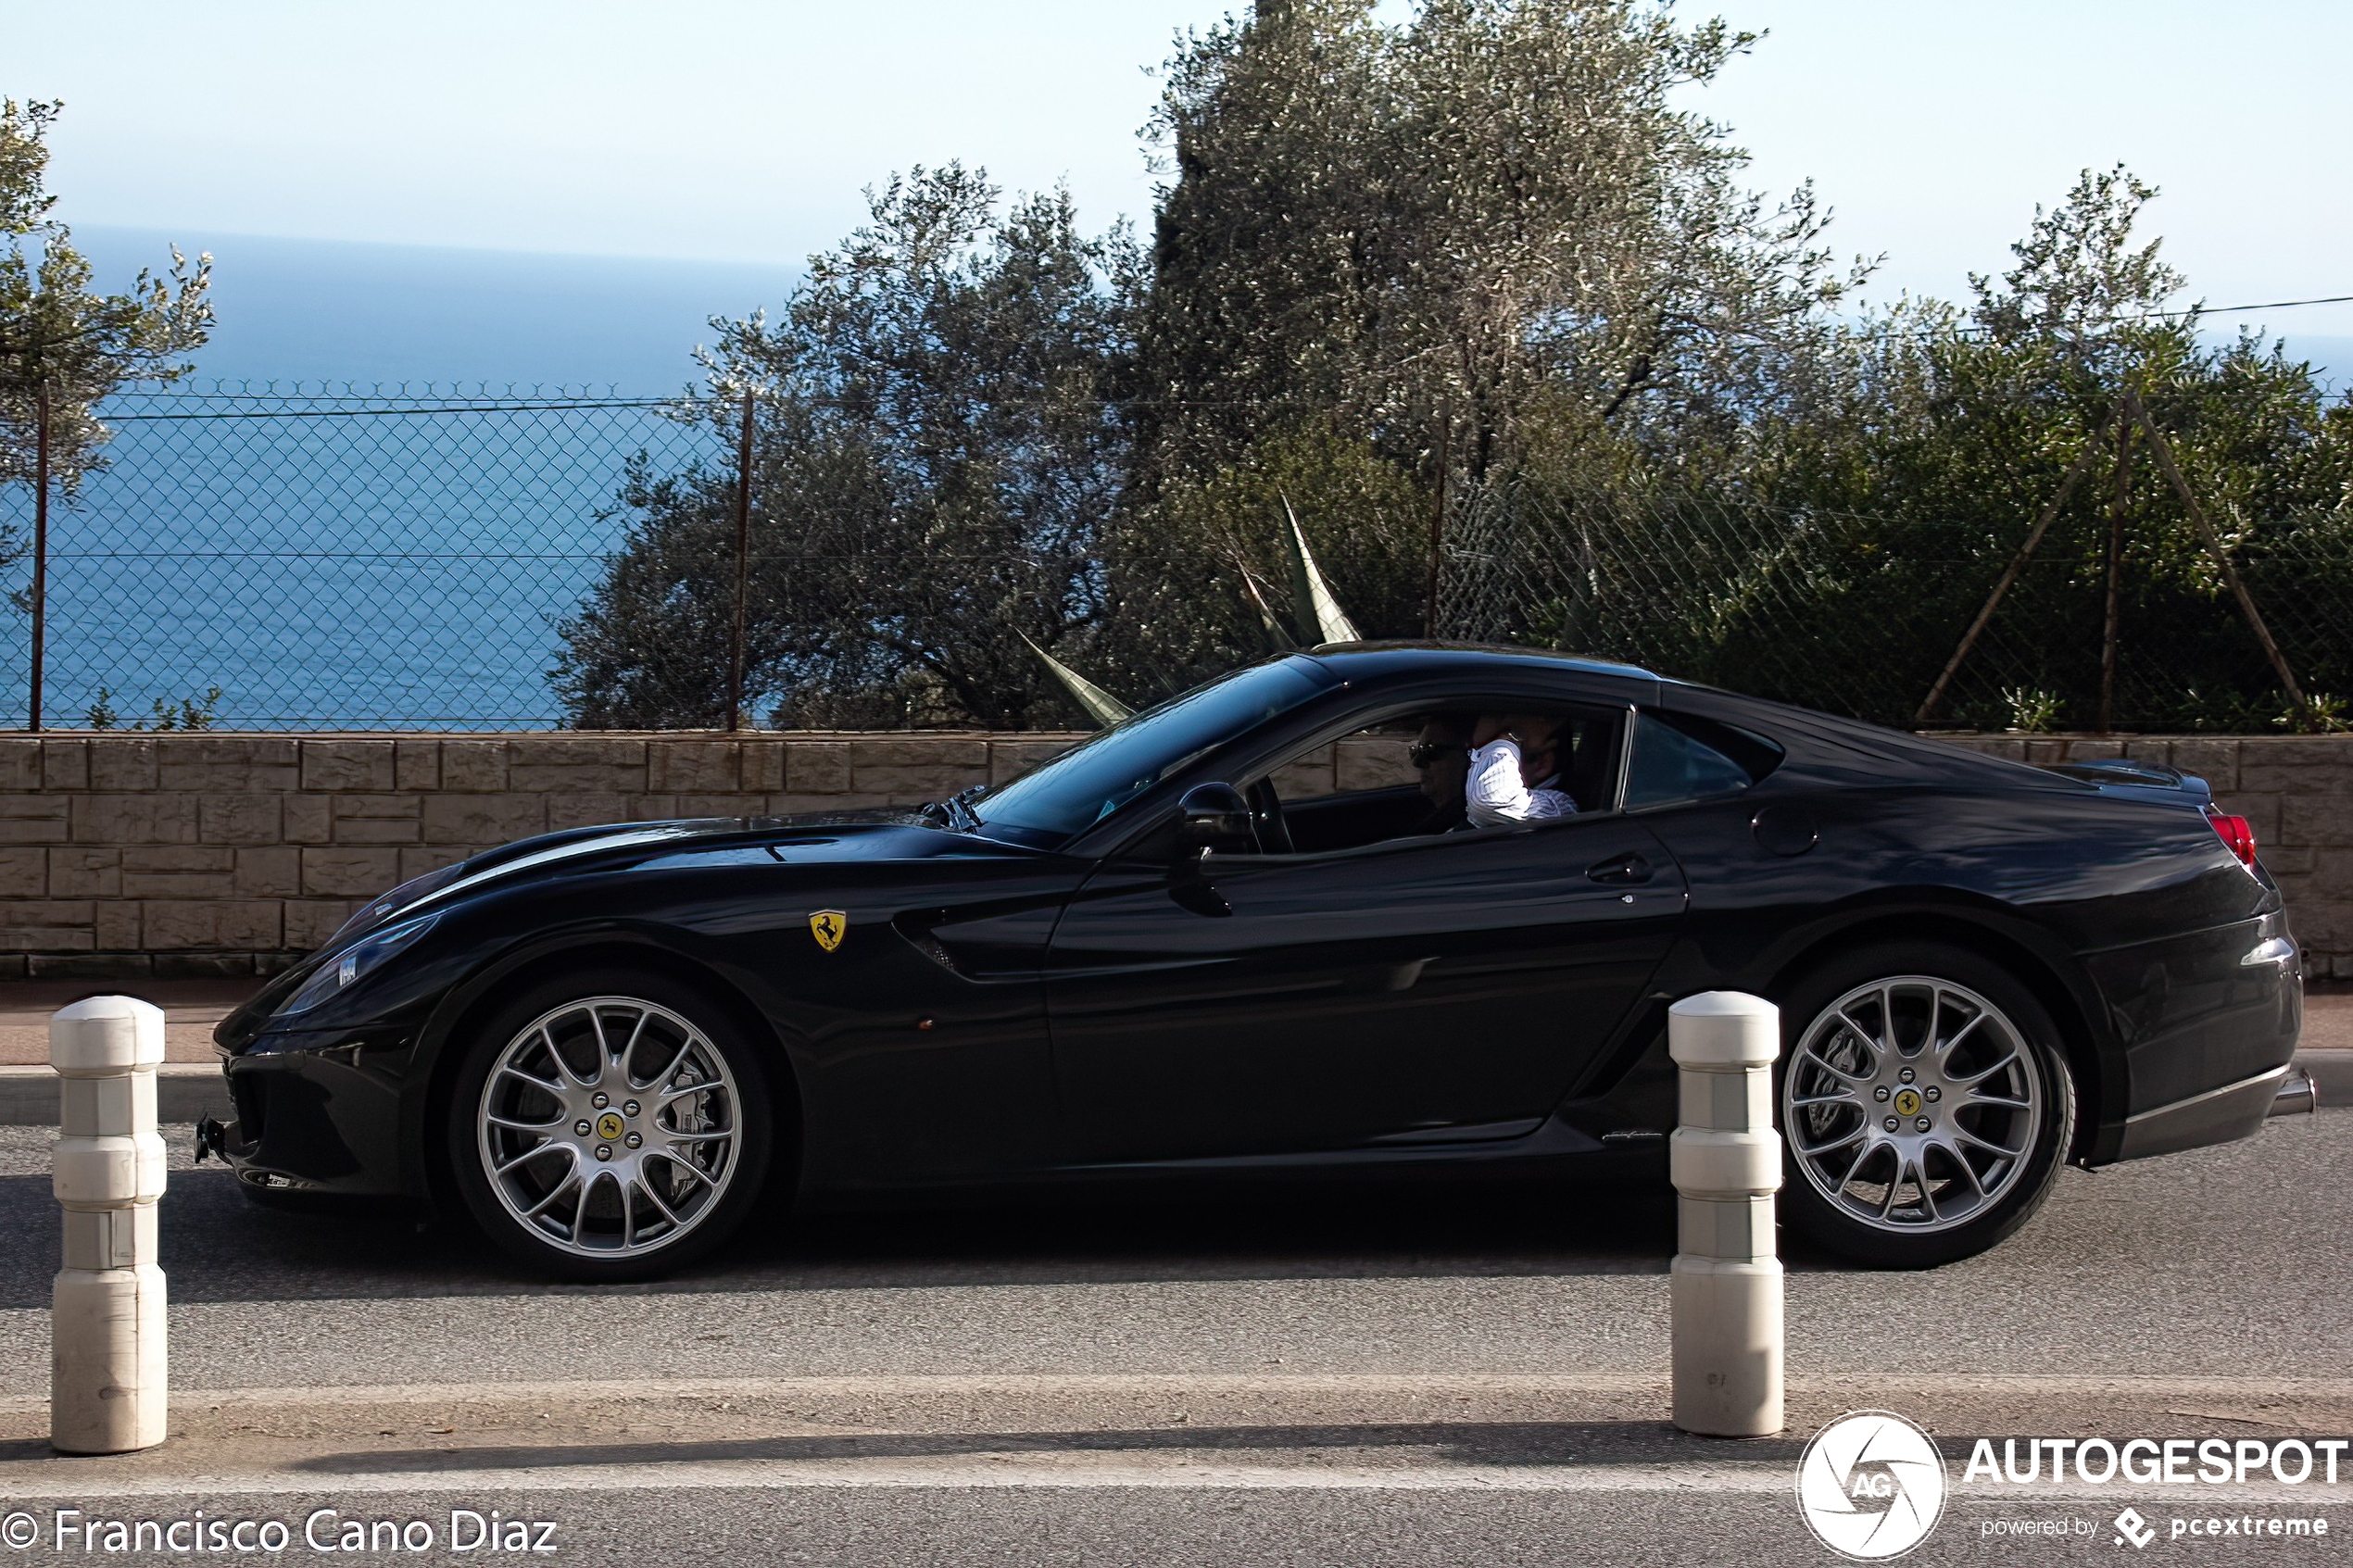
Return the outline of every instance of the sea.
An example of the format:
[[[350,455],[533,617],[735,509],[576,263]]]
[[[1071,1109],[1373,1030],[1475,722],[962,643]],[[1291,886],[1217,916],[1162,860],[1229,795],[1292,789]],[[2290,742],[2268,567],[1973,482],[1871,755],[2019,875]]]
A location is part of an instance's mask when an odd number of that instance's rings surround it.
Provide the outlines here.
[[[576,611],[631,520],[616,504],[626,463],[638,457],[658,473],[733,462],[724,435],[680,403],[702,385],[694,351],[715,337],[711,322],[783,305],[798,269],[464,250],[82,227],[74,233],[109,290],[170,259],[170,245],[214,254],[215,331],[184,380],[112,398],[99,412],[110,433],[102,466],[52,503],[41,707],[45,727],[201,721],[220,729],[530,729],[555,726],[564,716],[550,681],[564,617]],[[21,603],[0,610],[0,727],[31,718],[31,619]],[[0,495],[0,520],[30,538],[31,495],[21,484]],[[31,561],[6,567],[4,586],[22,601]]]

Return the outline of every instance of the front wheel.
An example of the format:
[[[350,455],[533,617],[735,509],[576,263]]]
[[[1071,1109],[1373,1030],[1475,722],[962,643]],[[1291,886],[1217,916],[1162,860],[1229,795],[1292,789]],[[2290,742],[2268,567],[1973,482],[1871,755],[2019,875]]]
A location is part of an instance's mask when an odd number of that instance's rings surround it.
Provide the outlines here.
[[[689,987],[648,972],[545,983],[517,998],[478,1031],[450,1101],[446,1135],[453,1173],[471,1211],[491,1238],[532,1266],[560,1277],[586,1281],[637,1280],[673,1269],[720,1245],[741,1224],[762,1185],[772,1148],[770,1101],[761,1063],[738,1028]]]
[[[1783,1004],[1784,1046],[1778,1106],[1785,1149],[1784,1214],[1810,1240],[1851,1260],[1879,1267],[1925,1268],[1981,1253],[2016,1231],[2048,1196],[2074,1133],[2075,1101],[2057,1029],[2031,992],[1999,966],[1965,949],[1894,946],[1857,953],[1800,982]]]

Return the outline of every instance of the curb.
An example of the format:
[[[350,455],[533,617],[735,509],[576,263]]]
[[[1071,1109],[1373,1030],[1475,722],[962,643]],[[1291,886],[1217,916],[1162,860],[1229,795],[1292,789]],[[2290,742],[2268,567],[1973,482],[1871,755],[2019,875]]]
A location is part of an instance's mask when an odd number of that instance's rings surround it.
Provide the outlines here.
[[[2317,1090],[2320,1107],[2323,1109],[2353,1106],[2353,1050],[2331,1048],[2297,1052],[2293,1062],[2309,1075]]]
[[[157,1122],[167,1124],[190,1123],[207,1114],[226,1120],[232,1116],[231,1103],[220,1068],[217,1063],[164,1063],[157,1069]],[[0,1125],[56,1125],[58,1122],[58,1082],[56,1073],[48,1066],[0,1066]]]

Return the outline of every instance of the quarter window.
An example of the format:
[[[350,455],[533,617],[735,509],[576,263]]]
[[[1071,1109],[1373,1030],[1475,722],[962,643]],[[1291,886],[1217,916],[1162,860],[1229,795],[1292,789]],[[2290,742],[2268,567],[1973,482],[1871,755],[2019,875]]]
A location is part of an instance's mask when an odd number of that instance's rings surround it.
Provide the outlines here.
[[[1780,761],[1780,748],[1763,737],[1713,721],[1680,715],[1671,722],[1646,711],[1636,714],[1625,802],[1629,810],[1733,793],[1749,787]]]

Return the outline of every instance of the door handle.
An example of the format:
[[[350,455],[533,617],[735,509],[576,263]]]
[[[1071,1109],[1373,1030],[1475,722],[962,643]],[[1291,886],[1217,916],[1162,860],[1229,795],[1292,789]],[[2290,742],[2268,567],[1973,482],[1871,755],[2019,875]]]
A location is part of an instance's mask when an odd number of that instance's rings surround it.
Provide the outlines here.
[[[1633,885],[1648,883],[1654,876],[1654,868],[1644,857],[1637,853],[1629,853],[1597,862],[1588,868],[1585,874],[1592,882],[1608,885]]]

